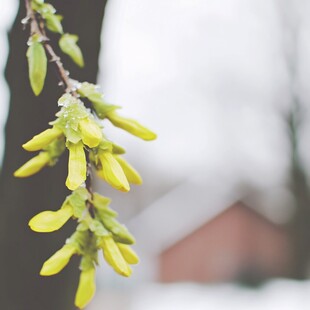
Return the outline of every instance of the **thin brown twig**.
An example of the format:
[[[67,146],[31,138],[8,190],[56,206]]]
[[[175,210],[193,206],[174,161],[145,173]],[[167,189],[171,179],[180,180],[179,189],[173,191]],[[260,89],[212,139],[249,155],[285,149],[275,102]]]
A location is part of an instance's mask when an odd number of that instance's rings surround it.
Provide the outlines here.
[[[40,22],[37,17],[31,6],[30,0],[25,0],[25,4],[27,13],[27,17],[30,21],[31,35],[38,34],[41,38],[43,44],[47,54],[49,55],[50,61],[54,63],[56,67],[59,76],[64,86],[67,93],[71,93],[73,96],[78,97],[74,86],[69,77],[68,71],[66,71],[64,67],[60,57],[57,55],[52,47],[49,43],[49,39],[46,35],[44,23]]]
[[[70,79],[68,71],[64,67],[60,57],[57,55],[52,47],[49,43],[49,39],[46,35],[45,26],[43,20],[39,20],[39,18],[34,11],[31,6],[31,0],[25,0],[26,14],[27,14],[26,19],[28,19],[30,23],[30,27],[31,35],[37,34],[41,37],[42,43],[44,47],[46,52],[49,56],[51,62],[55,64],[59,77],[65,89],[65,92],[69,93],[74,96],[79,97],[74,86]],[[88,150],[86,150],[87,170],[87,178],[85,182],[86,188],[93,199],[92,180],[92,176],[91,165],[88,154]],[[93,215],[94,207],[90,201],[87,202],[87,207],[92,217]]]

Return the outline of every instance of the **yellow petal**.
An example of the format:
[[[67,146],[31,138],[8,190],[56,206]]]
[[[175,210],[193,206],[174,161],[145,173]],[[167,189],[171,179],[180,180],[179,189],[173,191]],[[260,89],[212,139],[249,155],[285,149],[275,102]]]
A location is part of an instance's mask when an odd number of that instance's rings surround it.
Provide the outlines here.
[[[93,121],[88,118],[84,119],[79,122],[79,128],[81,132],[81,136],[83,143],[91,148],[98,146],[102,139],[102,132],[100,127]]]
[[[54,140],[59,137],[63,134],[61,130],[56,127],[54,127],[44,131],[39,134],[34,136],[31,140],[22,145],[23,148],[28,151],[36,151],[41,149],[45,147],[51,143]]]
[[[117,273],[123,276],[128,277],[131,275],[132,271],[122,255],[119,248],[116,244],[112,237],[113,236],[104,236],[102,240],[102,245],[104,257],[106,261],[110,264]]]
[[[99,176],[101,177],[108,183],[113,187],[121,191],[127,192],[131,189],[130,188],[129,184],[123,170],[118,162],[113,156],[111,153],[107,152],[100,152],[99,155],[99,159],[101,163],[103,169],[98,171]]]
[[[91,269],[81,271],[79,282],[79,284],[75,298],[75,304],[78,308],[82,309],[90,302],[94,295],[96,290],[95,277],[95,269],[93,268],[89,268]]]
[[[81,184],[85,182],[86,178],[87,168],[86,158],[83,145],[82,142],[79,142],[75,144],[71,143],[68,143],[69,154],[68,171],[68,176],[66,181],[66,185],[70,190],[74,190],[78,188]]]
[[[69,219],[73,214],[72,206],[68,205],[64,207],[57,211],[44,211],[40,213],[35,216],[29,221],[29,225],[32,230],[38,232],[52,232],[57,230],[61,228]]]
[[[40,155],[35,156],[14,172],[14,176],[17,177],[21,178],[30,176],[38,172],[42,169],[49,163],[50,159],[49,154],[46,152],[42,152],[38,154]]]
[[[135,252],[133,251],[131,247],[125,244],[119,243],[117,243],[117,245],[121,253],[125,260],[128,264],[135,264],[139,263],[139,258]]]
[[[116,160],[117,160],[124,172],[129,183],[130,183],[138,185],[142,184],[142,179],[138,172],[123,158],[119,156],[115,155],[114,156]]]
[[[107,114],[107,117],[111,122],[114,126],[121,128],[138,137],[142,139],[147,141],[156,139],[157,135],[136,121],[132,119],[122,117],[118,115],[115,111],[112,111]]]
[[[64,246],[53,255],[44,263],[40,272],[40,275],[44,276],[48,276],[56,274],[60,272],[68,263],[72,255],[76,253],[76,248],[72,245],[69,244]]]

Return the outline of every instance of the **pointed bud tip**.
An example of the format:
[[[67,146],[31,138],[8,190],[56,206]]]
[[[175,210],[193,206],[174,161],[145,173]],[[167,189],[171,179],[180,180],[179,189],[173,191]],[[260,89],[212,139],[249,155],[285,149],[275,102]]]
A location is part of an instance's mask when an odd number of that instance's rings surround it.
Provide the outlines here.
[[[35,96],[39,96],[41,93],[43,89],[43,87],[41,88],[34,87],[32,84],[32,89]]]
[[[152,132],[151,132],[143,138],[145,141],[152,141],[157,139],[157,134],[156,134]]]
[[[71,180],[67,178],[66,182],[65,183],[66,187],[70,190],[73,191],[80,187],[81,184],[79,183],[72,182]]]
[[[125,192],[129,192],[130,191],[130,187],[128,183],[128,187],[127,184],[123,184],[123,186],[119,188],[120,191]]]

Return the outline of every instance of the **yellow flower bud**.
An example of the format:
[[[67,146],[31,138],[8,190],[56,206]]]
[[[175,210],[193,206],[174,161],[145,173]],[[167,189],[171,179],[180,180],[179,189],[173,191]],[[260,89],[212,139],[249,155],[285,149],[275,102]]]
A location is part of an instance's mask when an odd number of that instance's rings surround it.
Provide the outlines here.
[[[95,277],[95,268],[91,268],[86,270],[82,270],[80,275],[79,284],[75,298],[75,304],[78,308],[82,309],[83,308],[90,302],[94,295],[96,290]]]
[[[142,139],[147,141],[156,139],[157,135],[153,132],[146,128],[136,121],[132,119],[126,118],[120,116],[113,110],[107,114],[107,117],[111,122],[114,126],[121,128],[138,137]]]
[[[42,169],[49,163],[50,159],[49,154],[46,152],[42,152],[38,154],[40,155],[35,156],[14,172],[14,176],[17,177],[21,178],[30,176],[37,173],[38,172]]]
[[[133,251],[131,247],[125,244],[120,243],[116,243],[123,257],[128,264],[135,264],[139,263],[139,258],[135,252]]]
[[[68,264],[70,259],[72,255],[76,253],[76,249],[73,245],[67,244],[69,245],[65,245],[53,255],[46,261],[45,262],[42,267],[40,273],[41,276],[50,276],[58,273]]]
[[[128,181],[130,183],[138,185],[142,184],[142,179],[138,172],[123,158],[119,156],[115,155],[114,156],[114,157],[118,162],[123,170]]]
[[[36,151],[42,149],[48,145],[54,140],[59,137],[63,134],[61,130],[56,127],[54,127],[44,131],[39,134],[34,136],[31,140],[22,145],[23,148],[28,151]]]
[[[111,153],[103,151],[98,154],[102,168],[103,169],[98,171],[99,176],[102,178],[113,187],[121,191],[127,192],[131,189],[130,188],[129,184],[123,170],[118,162],[113,156]]]
[[[131,275],[132,271],[122,255],[119,248],[115,242],[112,236],[104,236],[102,240],[102,247],[105,260],[110,264],[117,273],[123,276],[128,277]]]
[[[51,232],[55,231],[59,229],[71,218],[73,214],[73,210],[71,206],[67,205],[57,211],[44,211],[36,215],[29,221],[29,225],[32,230],[38,232]]]
[[[81,133],[81,137],[84,144],[91,148],[98,146],[102,139],[102,132],[100,127],[93,121],[88,118],[84,118],[86,119],[82,119],[79,123],[79,128]]]
[[[86,158],[83,145],[81,141],[77,143],[76,144],[70,143],[69,142],[67,146],[69,150],[68,175],[66,181],[66,185],[70,190],[74,190],[78,188],[81,184],[85,182],[86,178],[87,168]]]

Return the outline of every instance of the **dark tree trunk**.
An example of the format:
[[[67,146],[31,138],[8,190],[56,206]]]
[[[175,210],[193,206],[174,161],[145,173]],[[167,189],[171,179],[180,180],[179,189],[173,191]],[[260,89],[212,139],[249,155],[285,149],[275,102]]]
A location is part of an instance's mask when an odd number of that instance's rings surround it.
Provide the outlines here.
[[[297,98],[294,98],[294,108],[288,120],[292,154],[291,155],[291,188],[295,203],[295,213],[291,225],[293,241],[293,260],[292,277],[301,280],[309,277],[310,245],[310,194],[305,169],[299,156],[299,147],[298,143],[299,133],[299,128],[303,121],[302,117],[303,115],[300,104]]]
[[[11,93],[9,116],[6,127],[6,146],[2,172],[0,180],[0,204],[1,209],[0,230],[0,309],[11,310],[65,310],[74,309],[74,296],[78,283],[78,258],[74,259],[64,271],[58,275],[44,278],[39,276],[39,271],[44,261],[64,244],[66,239],[74,229],[74,223],[68,223],[61,231],[49,234],[38,234],[31,231],[27,223],[32,216],[41,211],[49,209],[54,210],[59,208],[68,192],[65,187],[65,180],[67,172],[67,159],[65,155],[54,168],[48,168],[33,177],[25,179],[16,179],[11,175],[19,166],[34,155],[21,149],[21,144],[48,127],[48,122],[54,119],[54,114],[58,111],[57,100],[62,92],[58,85],[58,80],[52,64],[49,65],[45,89],[39,97],[34,96],[29,85],[27,64],[25,55],[27,47],[26,43],[29,35],[29,30],[23,31],[20,21],[25,16],[24,1],[21,0],[17,17],[9,36],[10,51],[6,71],[6,75]],[[65,18],[63,22],[66,32],[79,34],[80,39],[79,44],[83,51],[86,65],[85,69],[78,69],[65,55],[63,59],[65,66],[70,72],[72,77],[84,81],[95,82],[98,71],[98,57],[100,46],[100,34],[106,0],[56,0],[51,2]],[[53,40],[54,47],[58,42]]]

